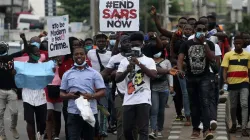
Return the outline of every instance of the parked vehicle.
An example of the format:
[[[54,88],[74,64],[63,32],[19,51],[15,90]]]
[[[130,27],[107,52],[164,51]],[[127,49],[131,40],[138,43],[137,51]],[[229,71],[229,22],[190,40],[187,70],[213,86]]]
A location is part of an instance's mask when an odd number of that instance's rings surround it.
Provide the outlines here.
[[[17,21],[17,29],[22,30],[36,29],[40,29],[43,30],[44,28],[44,23],[42,23],[41,17],[40,17],[36,15],[24,14],[20,14]]]

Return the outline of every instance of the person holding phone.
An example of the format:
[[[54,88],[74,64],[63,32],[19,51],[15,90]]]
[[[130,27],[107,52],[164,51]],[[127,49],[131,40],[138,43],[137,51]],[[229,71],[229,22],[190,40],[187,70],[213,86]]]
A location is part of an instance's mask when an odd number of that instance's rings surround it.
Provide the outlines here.
[[[195,38],[187,41],[182,44],[179,51],[178,61],[177,65],[179,70],[182,75],[186,75],[187,79],[188,79],[187,83],[187,87],[189,95],[191,100],[190,105],[191,103],[191,114],[192,120],[193,132],[191,136],[192,139],[198,138],[200,134],[200,130],[199,126],[200,122],[203,122],[204,127],[203,130],[203,135],[204,139],[208,140],[213,139],[213,135],[210,130],[210,111],[209,106],[215,102],[215,95],[214,89],[215,91],[214,83],[215,81],[209,70],[209,61],[215,60],[215,46],[211,41],[207,41],[205,37],[205,33],[207,32],[207,28],[202,22],[198,21],[195,25]],[[185,62],[187,66],[186,74],[183,71],[183,67],[184,57],[186,57]],[[200,116],[204,116],[202,120]]]

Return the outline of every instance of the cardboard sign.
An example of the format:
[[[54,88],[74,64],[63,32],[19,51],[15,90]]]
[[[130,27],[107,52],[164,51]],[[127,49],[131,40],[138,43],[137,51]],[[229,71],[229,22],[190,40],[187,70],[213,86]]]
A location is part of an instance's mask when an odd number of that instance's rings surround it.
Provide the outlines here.
[[[66,16],[62,16],[50,18],[47,20],[48,30],[48,47],[49,57],[51,57],[63,55],[70,54],[69,37],[69,29],[68,25],[69,23],[69,19],[68,15],[64,15]]]
[[[16,70],[15,81],[17,87],[20,88],[38,89],[42,89],[46,87],[49,83],[51,83],[55,75],[53,71],[53,69],[55,66],[54,62],[52,61],[50,61],[42,63],[30,63],[14,61],[14,69]]]
[[[100,0],[99,4],[100,20],[100,30],[103,31],[139,31],[139,0]]]

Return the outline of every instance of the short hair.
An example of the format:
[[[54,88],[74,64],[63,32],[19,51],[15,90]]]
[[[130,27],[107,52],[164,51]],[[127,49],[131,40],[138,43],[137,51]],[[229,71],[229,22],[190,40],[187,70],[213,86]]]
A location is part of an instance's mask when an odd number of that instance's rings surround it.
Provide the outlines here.
[[[206,18],[207,20],[207,16],[203,16],[199,18],[199,20],[203,18]]]
[[[238,39],[242,39],[243,41],[243,37],[242,34],[239,34],[235,36],[234,39],[234,40]]]
[[[33,49],[36,48],[37,48],[37,46],[29,44],[27,48],[27,54],[32,54],[33,53]]]
[[[103,34],[98,34],[95,36],[96,40],[100,38],[103,38],[108,39],[107,35]]]
[[[193,29],[193,26],[189,24],[185,24],[183,27],[184,30],[186,27],[187,26],[191,26]]]
[[[138,31],[139,32],[136,32],[132,33],[130,37],[130,41],[135,41],[139,40],[140,41],[144,41],[144,37],[143,33],[142,33]]]
[[[195,29],[198,25],[204,25],[204,23],[200,21],[197,21],[194,26]]]
[[[87,38],[83,41],[85,42],[88,41],[92,41],[93,43],[93,39],[91,38]]]
[[[187,21],[193,20],[198,21],[194,18],[188,18]]]
[[[75,50],[78,49],[82,49],[85,55],[85,49],[84,48],[79,46],[80,47],[77,47],[73,49],[73,54]]]
[[[47,50],[48,46],[48,41],[47,40],[43,40],[40,45],[40,50],[49,51]],[[46,47],[44,43],[47,43],[47,47]]]
[[[182,19],[187,20],[187,18],[185,17],[181,17],[177,20],[180,21]]]
[[[211,14],[212,15],[208,15],[207,18],[212,18],[210,19],[216,20],[216,17],[215,16]]]

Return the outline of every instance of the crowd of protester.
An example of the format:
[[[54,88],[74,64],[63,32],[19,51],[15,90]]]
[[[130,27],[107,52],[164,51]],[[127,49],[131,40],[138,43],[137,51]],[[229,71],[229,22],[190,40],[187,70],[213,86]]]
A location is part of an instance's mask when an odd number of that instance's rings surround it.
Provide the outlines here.
[[[63,114],[65,125],[65,134],[66,140],[77,140],[81,139],[88,140],[108,139],[108,134],[117,135],[117,140],[139,140],[155,139],[164,137],[163,128],[164,130],[165,108],[170,107],[170,101],[173,97],[176,113],[176,121],[185,121],[184,126],[192,126],[194,131],[190,132],[192,139],[199,138],[201,130],[205,140],[213,139],[213,132],[217,127],[217,106],[219,102],[219,95],[226,91],[229,92],[231,115],[233,124],[229,132],[234,134],[237,130],[237,126],[242,129],[242,136],[250,136],[246,130],[249,116],[249,80],[250,56],[250,35],[244,32],[236,34],[233,42],[234,46],[229,45],[230,40],[222,29],[218,26],[214,15],[203,16],[198,19],[181,17],[178,21],[177,31],[173,32],[167,30],[162,27],[156,13],[156,9],[152,6],[151,15],[160,34],[153,32],[144,33],[140,32],[118,32],[107,35],[100,32],[92,38],[87,38],[83,40],[70,36],[69,41],[71,53],[63,56],[48,58],[48,48],[47,33],[43,32],[38,36],[32,37],[28,42],[24,34],[19,34],[24,43],[24,50],[13,54],[8,54],[8,44],[0,42],[0,140],[6,140],[4,125],[4,114],[7,104],[11,114],[11,123],[10,130],[16,140],[20,137],[16,128],[18,119],[17,95],[20,91],[23,102],[24,118],[27,124],[26,128],[29,140],[42,139],[59,140],[61,125],[61,113]],[[14,78],[16,71],[13,63],[17,58],[27,56],[26,63],[43,63],[52,59],[57,65],[53,68],[55,76],[52,82],[43,89],[31,89],[27,88],[17,89]],[[94,127],[83,119],[74,100],[81,96],[88,100],[96,121]]]

